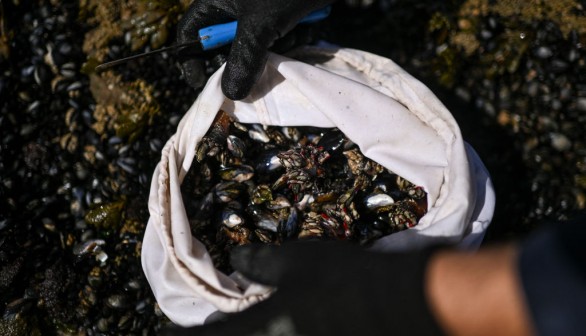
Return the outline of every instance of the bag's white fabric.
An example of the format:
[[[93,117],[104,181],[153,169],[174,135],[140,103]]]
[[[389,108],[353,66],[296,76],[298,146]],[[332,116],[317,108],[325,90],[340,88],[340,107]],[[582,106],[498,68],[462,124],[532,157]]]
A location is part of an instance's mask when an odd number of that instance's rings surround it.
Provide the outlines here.
[[[307,47],[299,49],[288,57],[271,54],[262,77],[249,98],[243,101],[233,102],[223,96],[220,85],[223,67],[212,76],[196,101],[180,122],[177,132],[164,147],[161,160],[154,172],[149,200],[150,218],[143,241],[142,262],[144,271],[162,311],[175,323],[185,326],[202,324],[207,316],[216,311],[231,312],[239,311],[269,295],[271,289],[248,282],[237,274],[227,275],[216,270],[204,245],[192,236],[179,187],[194,159],[196,146],[210,127],[218,111],[222,109],[242,123],[260,123],[265,125],[337,127],[359,146],[365,155],[414,183],[423,186],[428,194],[428,212],[414,228],[381,238],[372,247],[379,250],[397,250],[423,246],[435,242],[457,243],[468,248],[477,248],[493,215],[494,193],[488,174],[474,150],[463,141],[457,124],[449,112],[430,90],[390,60],[358,50]]]

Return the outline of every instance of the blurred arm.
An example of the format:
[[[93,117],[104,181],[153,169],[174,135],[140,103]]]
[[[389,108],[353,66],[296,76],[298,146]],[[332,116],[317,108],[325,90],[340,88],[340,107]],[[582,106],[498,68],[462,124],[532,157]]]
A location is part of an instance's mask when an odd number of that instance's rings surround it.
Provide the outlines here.
[[[529,335],[533,334],[530,320],[517,270],[517,249],[513,244],[499,247],[486,248],[476,253],[469,253],[454,251],[439,251],[430,261],[427,277],[427,290],[431,308],[440,324],[449,335]]]

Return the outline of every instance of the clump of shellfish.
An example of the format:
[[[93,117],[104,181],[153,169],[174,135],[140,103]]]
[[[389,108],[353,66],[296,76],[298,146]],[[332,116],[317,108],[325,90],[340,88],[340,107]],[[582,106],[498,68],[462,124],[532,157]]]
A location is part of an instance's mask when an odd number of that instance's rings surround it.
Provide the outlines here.
[[[191,168],[182,186],[193,235],[205,244],[220,271],[230,272],[228,261],[229,251],[233,246],[255,242],[278,244],[288,240],[303,239],[332,239],[353,241],[366,246],[381,237],[415,226],[427,210],[426,194],[424,190],[364,156],[356,145],[339,130],[310,127],[280,127],[238,123],[222,112],[196,148],[196,161]]]

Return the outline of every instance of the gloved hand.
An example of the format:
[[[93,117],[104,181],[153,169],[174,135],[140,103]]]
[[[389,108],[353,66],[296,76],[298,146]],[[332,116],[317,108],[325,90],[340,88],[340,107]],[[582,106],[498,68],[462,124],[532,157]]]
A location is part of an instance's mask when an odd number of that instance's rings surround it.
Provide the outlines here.
[[[227,65],[222,80],[222,90],[229,99],[237,100],[245,98],[262,73],[266,62],[268,49],[295,26],[299,20],[311,12],[324,7],[335,0],[194,0],[178,24],[177,42],[181,43],[194,40],[199,30],[207,26],[238,20],[238,29],[227,60]],[[193,87],[202,87],[204,79],[202,63],[187,53],[183,52],[180,66],[189,85]]]
[[[384,254],[365,251],[357,246],[336,242],[296,242],[277,247],[249,245],[236,248],[232,253],[232,265],[249,279],[277,287],[276,292],[268,299],[255,305],[240,313],[228,314],[224,320],[198,327],[165,330],[165,335],[344,335],[437,335],[443,333],[429,310],[424,291],[425,269],[432,250],[407,253]]]

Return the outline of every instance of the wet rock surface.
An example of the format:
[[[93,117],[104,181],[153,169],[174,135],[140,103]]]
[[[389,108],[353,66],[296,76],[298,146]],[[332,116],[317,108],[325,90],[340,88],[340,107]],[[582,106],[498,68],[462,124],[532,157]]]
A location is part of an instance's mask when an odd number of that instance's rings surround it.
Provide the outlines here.
[[[189,1],[29,1],[2,1],[0,11],[0,335],[85,335],[152,334],[168,321],[157,306],[140,266],[141,241],[148,216],[147,201],[151,176],[163,146],[199,92],[185,85],[172,54],[141,60],[98,74],[91,72],[94,64],[173,43],[176,20]],[[497,194],[496,213],[486,241],[495,241],[521,237],[539,226],[540,220],[569,218],[586,207],[586,84],[584,4],[580,1],[541,2],[530,9],[516,1],[469,0],[448,2],[387,0],[347,1],[337,3],[330,19],[322,28],[322,37],[341,46],[358,48],[391,58],[432,88],[459,121],[464,138],[474,146],[490,171]],[[206,56],[206,77],[224,60],[221,51]]]

